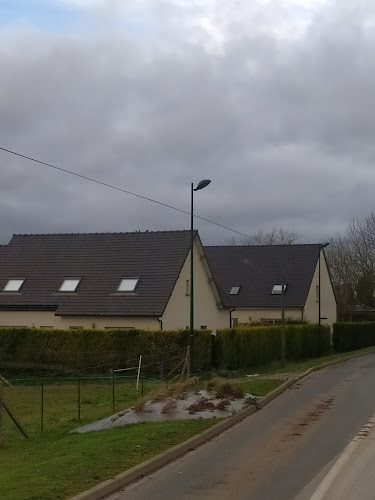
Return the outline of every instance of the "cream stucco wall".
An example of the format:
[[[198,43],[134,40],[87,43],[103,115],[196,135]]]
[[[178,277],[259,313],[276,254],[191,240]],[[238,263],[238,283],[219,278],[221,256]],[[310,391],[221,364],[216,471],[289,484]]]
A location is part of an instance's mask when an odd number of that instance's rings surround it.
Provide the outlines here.
[[[333,323],[337,321],[337,307],[325,257],[323,249],[321,252],[320,256],[321,276],[321,288],[320,292],[321,300],[321,317],[326,319],[321,319],[321,324],[327,324],[331,326]],[[319,263],[318,261],[314,274],[311,285],[305,305],[304,312],[304,318],[311,323],[318,323],[319,319],[319,303],[317,299],[317,287],[319,283]]]
[[[199,329],[203,326],[214,331],[218,329],[229,327],[229,310],[218,307],[220,300],[208,268],[199,239],[196,237],[194,248],[194,328]],[[163,324],[163,329],[169,330],[178,329],[189,327],[190,321],[190,295],[186,294],[186,283],[190,278],[190,251],[182,269],[162,318]]]
[[[279,309],[237,309],[232,312],[232,321],[237,318],[239,325],[243,325],[248,324],[254,322],[260,322],[263,320],[277,320],[281,321],[281,308]],[[285,309],[285,318],[289,319],[302,320],[302,309]]]
[[[160,323],[156,318],[138,317],[95,317],[73,316],[57,316],[52,312],[46,312],[24,311],[18,312],[0,311],[0,327],[34,327],[38,328],[43,327],[52,327],[55,329],[68,329],[71,327],[82,327],[89,330],[93,328],[100,329],[120,327],[129,328],[133,327],[139,329],[160,330]]]

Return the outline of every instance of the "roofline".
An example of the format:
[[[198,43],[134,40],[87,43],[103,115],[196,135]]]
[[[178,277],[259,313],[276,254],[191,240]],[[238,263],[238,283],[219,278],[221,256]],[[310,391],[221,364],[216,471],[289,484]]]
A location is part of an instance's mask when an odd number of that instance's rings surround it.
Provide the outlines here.
[[[296,244],[292,243],[294,244],[267,244],[269,245],[263,244],[251,244],[245,245],[247,244],[239,245],[205,245],[205,247],[210,248],[238,248],[259,247],[265,248],[282,247],[295,247],[300,246],[298,247],[307,246],[315,246],[319,247],[321,245],[318,243],[302,243]]]
[[[13,237],[17,236],[18,237],[23,237],[46,236],[70,236],[93,235],[114,235],[137,234],[143,234],[178,233],[190,232],[190,229],[184,229],[182,230],[175,230],[153,231],[147,231],[149,230],[141,231],[136,231],[114,232],[100,232],[78,233],[25,233],[13,234]],[[8,246],[6,244],[0,246]]]

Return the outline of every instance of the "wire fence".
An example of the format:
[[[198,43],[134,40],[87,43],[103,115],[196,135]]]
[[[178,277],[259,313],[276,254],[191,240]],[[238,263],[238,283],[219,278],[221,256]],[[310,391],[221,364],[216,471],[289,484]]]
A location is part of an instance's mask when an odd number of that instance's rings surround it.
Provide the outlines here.
[[[153,355],[143,359],[141,355],[138,359],[119,361],[82,369],[76,369],[48,366],[25,366],[9,363],[0,365],[0,375],[3,382],[3,401],[9,411],[9,416],[15,418],[25,429],[25,433],[32,434],[65,428],[69,429],[82,422],[86,423],[104,418],[133,406],[141,398],[153,391],[167,385],[172,379],[180,374],[183,359],[156,359]]]

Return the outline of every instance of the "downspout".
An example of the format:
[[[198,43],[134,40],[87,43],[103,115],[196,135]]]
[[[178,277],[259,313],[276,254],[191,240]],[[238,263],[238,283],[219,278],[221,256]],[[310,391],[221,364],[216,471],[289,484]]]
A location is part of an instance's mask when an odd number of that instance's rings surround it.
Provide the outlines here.
[[[156,319],[159,321],[160,325],[160,330],[163,330],[163,323],[162,319],[158,318]]]
[[[233,313],[236,309],[235,307],[229,311],[230,313],[230,323],[229,328],[232,328],[232,311]]]

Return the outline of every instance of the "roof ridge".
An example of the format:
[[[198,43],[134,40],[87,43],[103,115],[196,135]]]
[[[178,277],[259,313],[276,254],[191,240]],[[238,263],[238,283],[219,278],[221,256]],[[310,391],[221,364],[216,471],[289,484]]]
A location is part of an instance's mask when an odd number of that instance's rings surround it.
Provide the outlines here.
[[[276,245],[271,244],[265,245],[262,244],[250,245],[204,245],[204,248],[247,248],[252,247],[250,248],[257,247],[267,248],[278,247],[295,247],[300,246],[298,247],[305,246],[318,246],[321,244],[319,243],[300,243],[296,244],[274,244]]]
[[[99,235],[118,235],[141,234],[159,234],[186,233],[186,232],[190,233],[190,229],[175,230],[153,231],[147,231],[149,230],[141,231],[137,231],[115,232],[99,232],[77,233],[25,233],[13,234],[13,237],[23,237],[46,236],[76,236]],[[1,246],[7,246],[6,245],[0,245]],[[197,232],[196,228],[194,231]]]

